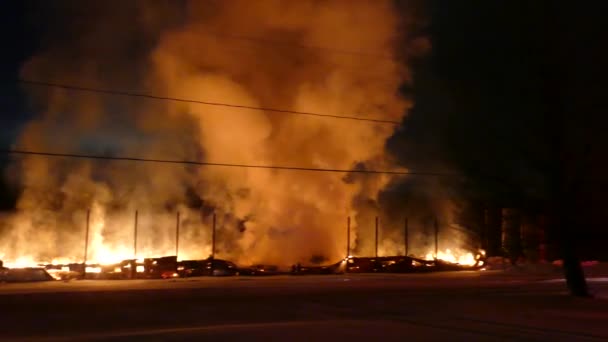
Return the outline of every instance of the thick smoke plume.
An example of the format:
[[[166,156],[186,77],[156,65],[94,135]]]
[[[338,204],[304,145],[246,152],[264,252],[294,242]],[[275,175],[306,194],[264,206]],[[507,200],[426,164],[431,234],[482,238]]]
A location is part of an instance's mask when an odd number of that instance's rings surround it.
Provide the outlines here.
[[[101,2],[85,9],[71,1],[61,8],[62,14],[78,16],[71,25],[48,37],[48,47],[28,61],[22,71],[23,78],[107,89],[137,91],[163,96],[258,107],[401,120],[411,104],[397,93],[401,84],[411,81],[402,52],[409,24],[390,1],[274,1],[224,0],[220,1],[160,2],[139,1],[117,8]],[[243,263],[264,262],[282,263],[306,262],[314,255],[334,260],[344,257],[346,216],[353,216],[353,247],[357,241],[357,220],[361,203],[374,200],[391,178],[384,176],[349,176],[332,173],[61,159],[32,156],[16,158],[11,172],[17,174],[23,188],[16,214],[3,221],[0,257],[15,261],[22,256],[46,262],[58,258],[82,261],[87,208],[91,210],[89,260],[106,261],[133,257],[134,211],[139,210],[137,258],[174,254],[176,211],[182,215],[180,258],[203,258],[210,254],[211,212],[217,213],[217,256]],[[230,163],[325,168],[391,168],[392,163],[385,153],[385,142],[395,129],[394,125],[323,118],[178,102],[151,100],[28,86],[36,116],[26,127],[14,147],[31,151],[72,152]]]

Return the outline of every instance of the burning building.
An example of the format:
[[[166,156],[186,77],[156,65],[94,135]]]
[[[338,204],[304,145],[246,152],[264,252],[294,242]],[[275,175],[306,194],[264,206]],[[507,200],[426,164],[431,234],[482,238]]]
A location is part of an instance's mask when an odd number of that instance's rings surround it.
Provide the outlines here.
[[[412,82],[407,58],[425,46],[424,39],[411,36],[417,19],[405,9],[395,10],[393,1],[209,1],[161,2],[137,1],[118,7],[101,2],[84,5],[72,2],[48,5],[77,19],[49,24],[48,43],[22,67],[23,79],[84,87],[99,91],[77,91],[58,86],[25,85],[36,115],[23,129],[13,148],[21,150],[197,161],[226,164],[297,167],[320,169],[396,169],[383,145],[413,104],[397,91],[402,84]],[[246,167],[204,166],[28,156],[16,156],[9,172],[21,190],[15,214],[3,220],[0,242],[0,258],[13,265],[45,262],[80,262],[84,258],[83,245],[87,213],[90,209],[87,261],[108,265],[121,260],[173,255],[175,212],[181,212],[180,259],[202,259],[211,255],[211,214],[217,214],[217,254],[240,263],[277,262],[294,263],[320,254],[329,260],[342,260],[345,244],[344,219],[353,216],[352,248],[362,241],[364,211],[394,176],[380,174],[352,177],[343,172],[306,172]],[[133,248],[134,211],[139,211],[137,248]],[[104,94],[103,90],[150,95],[155,98]],[[354,120],[318,116],[310,113],[351,116]]]

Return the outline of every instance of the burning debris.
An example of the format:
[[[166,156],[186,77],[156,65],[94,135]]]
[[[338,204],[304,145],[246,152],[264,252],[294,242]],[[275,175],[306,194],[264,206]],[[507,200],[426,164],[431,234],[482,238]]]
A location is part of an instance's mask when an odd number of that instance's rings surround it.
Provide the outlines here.
[[[350,256],[334,264],[317,266],[303,266],[299,263],[292,266],[290,272],[282,271],[275,265],[255,265],[247,267],[239,267],[232,262],[226,260],[210,258],[202,260],[186,260],[178,261],[176,256],[170,256],[158,258],[131,259],[112,264],[86,264],[81,263],[63,264],[42,264],[38,267],[20,268],[5,268],[0,261],[0,281],[15,282],[81,279],[164,279],[209,276],[267,276],[283,274],[304,275],[323,275],[349,273],[408,273],[442,271],[473,270],[479,269],[485,265],[485,252],[481,251],[473,257],[467,254],[459,257],[455,256],[450,250],[438,254],[439,258],[429,258],[430,254],[424,259],[408,256],[364,257],[356,257]],[[446,260],[441,258],[447,256]]]
[[[451,249],[447,249],[444,251],[439,251],[436,256],[435,253],[427,253],[424,259],[427,260],[440,260],[444,262],[466,266],[472,266],[477,264],[480,259],[485,258],[485,251],[481,250],[475,255],[470,252],[462,252],[454,253]]]
[[[299,266],[293,269],[293,272],[297,274],[321,274],[350,273],[411,273],[441,271],[472,270],[476,270],[482,267],[485,263],[485,255],[481,252],[474,257],[471,263],[467,258],[462,259],[462,263],[457,261],[445,260],[440,258],[431,260],[407,256],[364,257],[355,257],[349,256],[342,261],[332,265],[317,267],[303,267]]]

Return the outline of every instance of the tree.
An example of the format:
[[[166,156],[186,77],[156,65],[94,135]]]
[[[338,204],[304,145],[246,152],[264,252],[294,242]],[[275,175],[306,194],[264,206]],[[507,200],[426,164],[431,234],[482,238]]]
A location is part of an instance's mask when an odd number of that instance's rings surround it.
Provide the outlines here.
[[[433,164],[460,170],[466,177],[466,182],[454,182],[447,186],[458,188],[457,192],[492,207],[516,207],[532,214],[544,214],[551,217],[549,231],[557,240],[568,286],[572,294],[580,296],[589,295],[578,255],[584,235],[599,236],[608,215],[597,203],[608,188],[605,151],[608,144],[602,114],[606,109],[604,71],[606,58],[601,34],[602,10],[594,7],[600,3],[584,2],[568,7],[557,1],[512,1],[482,2],[433,2],[431,34],[433,50],[431,58],[414,69],[415,84],[414,95],[416,105],[407,117],[403,127],[388,144],[404,166],[420,169],[432,169]]]

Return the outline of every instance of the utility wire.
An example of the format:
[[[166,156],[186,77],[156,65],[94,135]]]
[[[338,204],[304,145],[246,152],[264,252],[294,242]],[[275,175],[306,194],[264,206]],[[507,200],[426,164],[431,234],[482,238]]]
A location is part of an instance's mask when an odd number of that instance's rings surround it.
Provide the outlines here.
[[[101,160],[126,161],[143,162],[205,166],[231,167],[238,168],[265,169],[316,172],[345,173],[372,174],[406,175],[417,176],[444,177],[454,177],[460,175],[453,173],[427,172],[403,171],[381,170],[345,169],[317,168],[305,167],[299,167],[272,165],[259,165],[245,164],[205,162],[185,160],[153,159],[133,157],[118,157],[97,155],[62,153],[55,153],[39,151],[17,150],[12,149],[8,150],[0,150],[0,153],[19,155],[27,155],[70,158]]]
[[[77,86],[65,84],[19,79],[18,83],[40,86],[51,88],[57,88],[76,91],[97,93],[133,97],[146,98],[158,100],[186,103],[191,103],[212,106],[254,110],[287,114],[321,117],[368,122],[372,122],[384,124],[398,125],[401,123],[396,121],[372,118],[365,118],[353,116],[348,116],[328,114],[300,111],[252,106],[195,100],[171,97],[159,96],[141,93],[129,92],[112,90]]]

